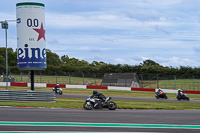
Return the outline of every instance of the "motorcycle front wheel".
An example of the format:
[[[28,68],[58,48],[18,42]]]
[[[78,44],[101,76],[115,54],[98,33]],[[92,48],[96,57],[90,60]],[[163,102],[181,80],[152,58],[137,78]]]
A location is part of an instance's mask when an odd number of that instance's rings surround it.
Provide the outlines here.
[[[85,102],[83,105],[83,107],[87,110],[92,110],[93,106],[89,101],[89,103]]]
[[[111,101],[112,102],[108,102],[107,105],[109,110],[115,110],[117,108],[117,104],[116,103]]]

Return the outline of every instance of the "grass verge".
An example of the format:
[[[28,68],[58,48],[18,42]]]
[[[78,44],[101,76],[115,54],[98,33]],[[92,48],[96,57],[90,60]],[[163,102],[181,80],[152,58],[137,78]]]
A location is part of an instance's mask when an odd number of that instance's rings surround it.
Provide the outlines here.
[[[117,104],[118,105],[118,109],[158,109],[177,110],[198,109],[200,109],[199,103],[176,102],[172,102],[150,101],[142,101],[122,100],[114,100]],[[35,107],[56,108],[83,108],[83,104],[85,101],[85,99],[79,98],[56,98],[56,102],[6,102],[2,101],[0,102],[0,106],[10,106],[29,107]],[[128,91],[108,90],[97,90],[107,96],[131,97],[138,97],[155,98],[155,93],[153,92]],[[85,95],[91,95],[93,90],[94,89],[76,89],[64,88],[63,91],[64,94]],[[30,90],[30,87],[10,87],[7,89],[12,90]],[[35,91],[52,91],[52,88],[37,88],[36,86]],[[191,100],[192,99],[200,99],[200,95],[194,94],[188,94]],[[171,93],[167,94],[168,98],[173,99],[177,98],[175,94],[169,94]],[[5,87],[0,87],[0,90],[5,90]]]
[[[200,109],[199,103],[194,103],[180,102],[162,102],[158,101],[158,102],[147,101],[143,101],[119,100],[115,100],[116,104],[117,102],[118,109],[156,109],[175,110],[183,110],[196,109]],[[55,108],[83,108],[83,104],[85,101],[85,99],[75,98],[56,98],[56,102],[51,103],[49,102],[0,102],[0,106],[5,106],[30,107],[36,107]]]

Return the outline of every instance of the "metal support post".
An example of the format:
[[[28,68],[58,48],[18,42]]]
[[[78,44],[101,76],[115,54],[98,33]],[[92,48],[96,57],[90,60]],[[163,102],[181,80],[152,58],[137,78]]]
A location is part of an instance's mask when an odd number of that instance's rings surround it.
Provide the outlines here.
[[[176,75],[174,75],[175,79],[175,91],[176,89]]]
[[[31,90],[34,91],[34,70],[31,70]]]
[[[56,85],[57,83],[57,73],[55,71],[56,81]]]
[[[95,76],[95,86],[96,84],[96,72],[94,76]]]
[[[6,45],[6,90],[8,90],[8,63],[7,50],[7,34],[8,24],[8,20],[7,20],[3,21],[0,21],[2,29],[5,29]],[[16,21],[14,20],[9,20],[10,21]]]
[[[158,75],[156,75],[157,77],[157,90],[159,87]]]
[[[144,75],[140,74],[141,75],[141,79],[142,83],[141,82],[142,86],[141,88],[145,87],[143,85],[143,76]]]
[[[70,73],[68,71],[69,77],[69,85],[70,83]]]
[[[193,75],[193,89],[195,92],[195,77]]]
[[[6,39],[6,90],[8,90],[8,63],[7,50],[7,29],[5,29]]]
[[[21,78],[21,83],[22,81],[22,72],[20,72]]]
[[[83,75],[83,86],[84,84],[84,73],[82,73]]]
[[[40,72],[40,84],[41,82],[41,70]]]

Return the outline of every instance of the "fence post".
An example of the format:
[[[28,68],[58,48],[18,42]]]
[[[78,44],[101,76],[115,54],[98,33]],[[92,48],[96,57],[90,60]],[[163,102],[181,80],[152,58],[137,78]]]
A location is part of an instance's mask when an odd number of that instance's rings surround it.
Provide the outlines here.
[[[159,86],[158,75],[156,75],[157,77],[157,88],[159,88]]]
[[[140,74],[141,76],[142,84],[142,88],[144,88],[143,83],[143,76],[144,75]]]
[[[110,72],[109,75],[109,83],[111,87],[111,78],[112,74]]]
[[[56,85],[57,83],[57,72],[55,72],[56,80]]]
[[[9,72],[10,76],[10,79],[12,77],[11,74],[11,72]]]
[[[22,79],[22,72],[20,71],[21,78],[21,82],[23,82]]]
[[[95,86],[96,84],[96,72],[94,75],[95,81]]]
[[[70,73],[68,71],[69,77],[69,85],[70,83]]]
[[[84,73],[82,71],[83,79],[83,86],[84,84]]]
[[[176,89],[176,75],[174,75],[175,81],[175,91]]]
[[[124,72],[125,80],[125,88],[126,86],[126,74]]]
[[[40,72],[40,84],[41,82],[41,70]]]
[[[28,73],[28,82],[29,84],[30,74],[30,70]]]
[[[4,71],[2,72],[3,74],[3,80],[4,78]]]
[[[193,89],[195,92],[195,77],[193,75]]]

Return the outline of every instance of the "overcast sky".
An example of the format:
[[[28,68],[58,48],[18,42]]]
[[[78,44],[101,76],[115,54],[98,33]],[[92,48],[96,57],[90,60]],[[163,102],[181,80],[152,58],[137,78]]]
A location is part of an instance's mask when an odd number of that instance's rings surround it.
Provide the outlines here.
[[[104,61],[105,63],[116,64],[121,64],[138,65],[148,59],[152,60],[164,66],[168,66],[177,67],[181,66],[200,67],[200,0],[36,0],[33,2],[40,2],[45,4],[45,12],[46,48],[59,55],[60,56],[67,55],[71,58],[73,57],[78,59],[87,61],[90,63],[93,61]],[[16,3],[25,2],[20,0],[10,0],[8,1],[2,1],[0,5],[0,20],[11,20],[16,19]],[[8,36],[8,46],[16,50],[17,45],[16,34],[16,24],[12,22],[9,23]],[[0,29],[0,47],[5,47],[5,34],[4,30]]]

